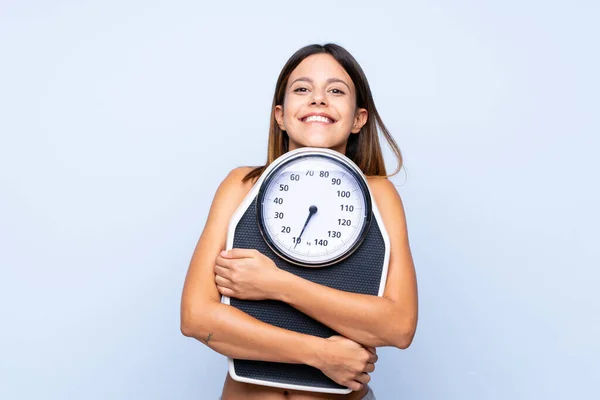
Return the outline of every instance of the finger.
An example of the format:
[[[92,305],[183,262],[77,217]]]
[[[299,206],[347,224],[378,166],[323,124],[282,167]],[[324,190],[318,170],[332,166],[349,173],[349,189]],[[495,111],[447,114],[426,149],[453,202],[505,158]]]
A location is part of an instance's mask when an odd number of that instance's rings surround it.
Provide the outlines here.
[[[236,297],[236,293],[231,289],[217,285],[217,288],[220,294],[224,296],[231,297]]]
[[[230,258],[251,258],[255,257],[258,253],[258,251],[254,249],[235,248],[230,250],[225,253],[222,252],[223,257]]]
[[[355,378],[356,381],[361,383],[364,384],[368,384],[371,379],[370,375],[366,373],[363,373],[361,374]]]
[[[375,347],[367,346],[365,346],[365,349],[371,353],[373,354],[377,354],[377,351]]]
[[[353,391],[358,391],[362,389],[363,385],[362,383],[353,380],[353,381],[348,382],[346,386]]]
[[[215,283],[219,286],[231,289],[233,289],[233,282],[221,276],[217,275],[215,277]]]
[[[220,276],[229,280],[231,280],[231,270],[228,268],[224,267],[220,265],[215,265],[214,271],[217,276]]]
[[[374,372],[375,368],[375,364],[371,363],[367,363],[363,372],[369,373]]]
[[[376,354],[370,353],[369,354],[369,358],[367,360],[368,363],[376,363],[378,359],[378,356]]]
[[[220,255],[216,257],[215,264],[225,268],[231,268],[235,265],[236,261],[237,260],[222,257],[221,255]]]

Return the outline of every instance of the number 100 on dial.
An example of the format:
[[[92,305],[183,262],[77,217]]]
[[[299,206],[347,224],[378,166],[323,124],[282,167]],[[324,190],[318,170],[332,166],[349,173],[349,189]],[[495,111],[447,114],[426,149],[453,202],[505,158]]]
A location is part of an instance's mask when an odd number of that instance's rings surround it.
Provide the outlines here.
[[[308,266],[323,266],[332,264],[348,256],[360,245],[366,234],[371,218],[371,198],[366,181],[360,170],[350,160],[343,156],[316,153],[303,155],[283,162],[271,170],[261,185],[257,201],[258,222],[263,237],[270,247],[281,257],[293,263]]]

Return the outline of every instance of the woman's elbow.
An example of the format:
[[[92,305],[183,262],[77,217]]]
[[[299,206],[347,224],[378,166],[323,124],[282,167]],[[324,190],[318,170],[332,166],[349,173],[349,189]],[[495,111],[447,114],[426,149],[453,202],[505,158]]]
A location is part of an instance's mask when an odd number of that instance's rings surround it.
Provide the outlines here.
[[[192,328],[192,324],[189,318],[185,318],[182,316],[180,324],[180,330],[183,335],[187,337],[194,337],[194,329]]]
[[[403,350],[408,348],[411,344],[413,340],[416,330],[416,320],[412,321],[404,321],[396,325],[395,329],[393,329],[392,337],[390,341],[392,346],[396,347]]]
[[[206,323],[206,316],[211,314],[207,310],[197,306],[189,306],[183,305],[181,309],[180,330],[183,335],[187,337],[198,337],[199,333],[203,331],[203,327]]]
[[[394,346],[400,349],[404,350],[408,348],[411,344],[413,340],[414,336],[414,332],[412,333],[405,333],[398,335],[395,341]]]
[[[193,328],[195,324],[194,325],[194,321],[193,314],[188,310],[184,310],[182,309],[180,321],[180,329],[182,334],[187,337],[193,337],[195,329]]]

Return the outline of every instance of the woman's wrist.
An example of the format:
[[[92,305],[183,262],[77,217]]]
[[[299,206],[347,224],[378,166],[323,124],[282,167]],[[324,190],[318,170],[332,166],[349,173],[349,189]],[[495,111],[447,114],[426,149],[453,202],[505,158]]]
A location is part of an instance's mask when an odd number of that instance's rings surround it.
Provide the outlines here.
[[[292,287],[294,279],[297,277],[293,274],[284,270],[279,270],[275,280],[273,281],[273,285],[271,291],[271,299],[286,302],[289,292],[290,287]]]
[[[305,364],[313,367],[319,369],[322,367],[325,350],[325,339],[319,337],[308,335],[308,337],[305,341],[306,347],[304,354],[305,354],[305,358],[303,362]]]

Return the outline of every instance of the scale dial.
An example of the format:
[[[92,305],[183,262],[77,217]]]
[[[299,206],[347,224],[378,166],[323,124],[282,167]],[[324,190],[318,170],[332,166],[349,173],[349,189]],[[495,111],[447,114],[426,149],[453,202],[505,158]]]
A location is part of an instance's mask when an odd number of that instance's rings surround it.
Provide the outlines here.
[[[286,160],[271,170],[261,185],[257,201],[257,213],[260,230],[265,240],[274,252],[290,262],[306,266],[323,266],[330,265],[350,255],[363,241],[371,220],[371,196],[363,173],[347,157],[331,152],[316,152],[312,154],[303,154]]]

